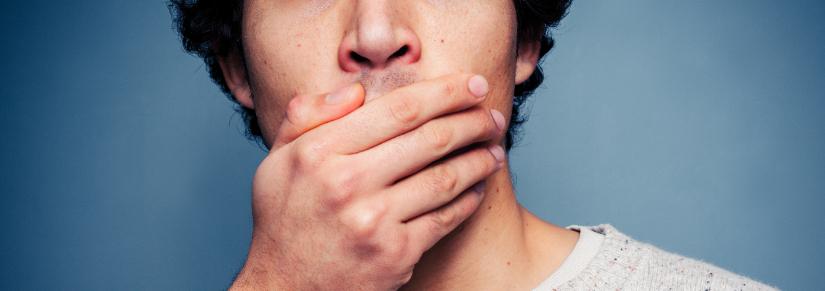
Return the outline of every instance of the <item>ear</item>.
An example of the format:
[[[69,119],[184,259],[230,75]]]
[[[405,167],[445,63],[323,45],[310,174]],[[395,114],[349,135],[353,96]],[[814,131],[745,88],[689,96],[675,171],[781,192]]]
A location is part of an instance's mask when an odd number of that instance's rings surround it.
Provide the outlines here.
[[[250,109],[254,109],[254,103],[249,83],[244,59],[241,52],[237,49],[235,49],[223,56],[219,56],[218,61],[226,84],[235,99],[244,107]]]
[[[534,41],[529,41],[519,42],[517,52],[515,82],[516,86],[525,82],[532,75],[536,68],[540,52],[541,45],[540,41],[536,40]]]

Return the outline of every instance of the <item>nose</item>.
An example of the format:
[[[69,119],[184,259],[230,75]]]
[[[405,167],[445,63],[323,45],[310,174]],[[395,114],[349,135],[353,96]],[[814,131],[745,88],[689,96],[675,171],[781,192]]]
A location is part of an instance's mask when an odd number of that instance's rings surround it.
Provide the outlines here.
[[[339,48],[338,58],[341,68],[348,72],[358,72],[383,69],[389,66],[411,64],[416,62],[420,59],[421,51],[421,44],[416,34],[405,23],[400,7],[390,7],[397,1],[387,0],[378,0],[376,1],[356,1],[356,6],[353,12],[352,26],[346,33]]]

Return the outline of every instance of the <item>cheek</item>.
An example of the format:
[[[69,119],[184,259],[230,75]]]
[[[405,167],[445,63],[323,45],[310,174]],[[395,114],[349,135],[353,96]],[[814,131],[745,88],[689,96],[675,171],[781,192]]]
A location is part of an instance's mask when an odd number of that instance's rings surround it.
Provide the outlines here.
[[[336,74],[338,68],[329,64],[337,64],[337,47],[330,44],[337,44],[336,36],[333,30],[319,28],[331,27],[322,23],[294,24],[295,19],[270,15],[265,12],[259,12],[244,20],[244,47],[249,80],[260,125],[266,140],[271,138],[284,116],[283,110],[294,95],[311,92],[319,92],[324,88],[329,88],[328,81],[332,79],[327,77]],[[317,1],[320,5],[325,1]]]
[[[497,7],[478,7],[478,9],[464,9],[461,13],[453,15],[445,15],[431,20],[439,25],[426,25],[437,29],[424,31],[421,37],[428,38],[427,45],[422,52],[423,69],[427,71],[427,76],[434,77],[445,73],[458,72],[469,72],[482,74],[487,77],[490,84],[491,91],[484,105],[489,108],[496,108],[508,117],[511,110],[516,66],[516,41],[515,17],[511,6],[501,5]]]
[[[292,96],[299,92],[315,92],[316,88],[321,87],[317,82],[325,79],[319,76],[327,76],[335,71],[336,67],[329,64],[335,64],[335,47],[328,44],[335,42],[333,37],[328,36],[316,28],[310,28],[303,30],[270,29],[270,26],[259,29],[249,30],[254,36],[245,41],[247,62],[250,78],[254,82],[253,86],[259,90],[265,90],[268,96]]]

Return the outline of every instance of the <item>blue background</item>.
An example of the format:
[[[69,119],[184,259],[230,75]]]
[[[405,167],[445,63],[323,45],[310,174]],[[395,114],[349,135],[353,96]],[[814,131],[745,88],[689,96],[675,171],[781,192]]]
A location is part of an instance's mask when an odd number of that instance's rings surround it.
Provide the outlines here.
[[[825,95],[825,4],[820,1],[579,1],[555,34],[559,43],[544,64],[548,80],[532,100],[532,113],[522,145],[511,153],[520,201],[542,217],[560,225],[610,223],[631,236],[668,250],[707,261],[790,291],[817,289],[825,284],[825,236],[820,229],[825,218]],[[161,1],[3,1],[0,8],[2,82],[0,112],[0,179],[2,235],[0,246],[0,289],[153,290],[212,290],[226,287],[243,262],[250,234],[249,192],[252,173],[264,152],[241,136],[243,125],[228,101],[209,80],[201,61],[182,52],[165,5]]]

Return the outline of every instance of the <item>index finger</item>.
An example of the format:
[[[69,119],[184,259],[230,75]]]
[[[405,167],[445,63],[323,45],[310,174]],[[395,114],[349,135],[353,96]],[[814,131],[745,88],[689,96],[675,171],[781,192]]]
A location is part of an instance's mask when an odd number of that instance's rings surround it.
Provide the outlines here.
[[[490,88],[486,80],[482,75],[458,74],[420,82],[394,90],[388,94],[366,104],[335,122],[325,124],[306,134],[317,135],[335,146],[334,151],[341,154],[349,154],[361,152],[385,141],[407,132],[436,117],[468,108],[477,104],[484,100]]]

